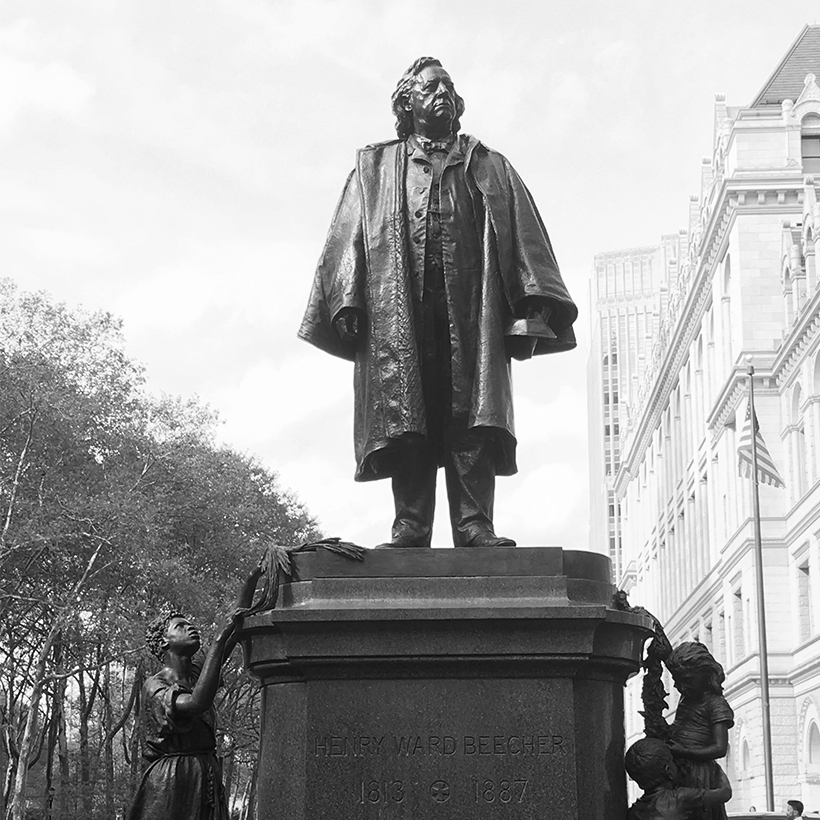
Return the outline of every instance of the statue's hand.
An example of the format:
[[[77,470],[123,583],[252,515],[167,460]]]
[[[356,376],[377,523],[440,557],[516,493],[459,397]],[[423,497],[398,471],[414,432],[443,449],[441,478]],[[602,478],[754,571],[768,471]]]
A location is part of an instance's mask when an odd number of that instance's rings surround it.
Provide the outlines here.
[[[362,327],[363,323],[360,318],[359,312],[353,308],[343,308],[338,314],[335,320],[335,328],[342,341],[349,342],[354,342],[358,340],[362,334]]]
[[[518,311],[524,319],[533,320],[539,317],[543,319],[544,323],[548,323],[551,312],[551,308],[548,302],[544,299],[540,297],[525,297],[521,302]]]

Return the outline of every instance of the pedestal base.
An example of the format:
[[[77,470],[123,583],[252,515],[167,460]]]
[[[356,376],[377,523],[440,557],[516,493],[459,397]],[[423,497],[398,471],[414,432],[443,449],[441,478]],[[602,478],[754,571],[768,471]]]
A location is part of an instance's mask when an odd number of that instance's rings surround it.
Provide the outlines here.
[[[297,555],[295,580],[282,586],[278,610],[246,620],[244,636],[250,669],[264,684],[262,741],[258,788],[259,820],[363,820],[371,818],[462,820],[589,817],[601,820],[621,820],[626,810],[622,684],[638,667],[642,643],[650,635],[648,619],[613,609],[608,558],[592,553],[566,552],[558,548],[497,549],[400,549],[369,552],[362,564],[324,552]]]

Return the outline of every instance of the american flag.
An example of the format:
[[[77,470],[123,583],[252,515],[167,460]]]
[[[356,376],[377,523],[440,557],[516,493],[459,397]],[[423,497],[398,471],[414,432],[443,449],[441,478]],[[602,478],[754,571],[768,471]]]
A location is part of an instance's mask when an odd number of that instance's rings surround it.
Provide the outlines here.
[[[785,488],[783,480],[777,470],[762,436],[756,414],[754,418],[758,471],[758,481],[776,487]],[[751,478],[753,474],[752,457],[752,445],[751,402],[749,402],[738,448],[739,468],[739,473],[742,477]]]

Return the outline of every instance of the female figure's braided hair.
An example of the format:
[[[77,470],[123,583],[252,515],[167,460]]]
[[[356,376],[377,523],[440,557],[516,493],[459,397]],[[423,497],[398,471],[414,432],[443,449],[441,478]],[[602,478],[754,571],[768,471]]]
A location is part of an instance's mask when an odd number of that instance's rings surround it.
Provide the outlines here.
[[[186,615],[167,604],[162,608],[157,616],[149,622],[145,632],[145,641],[151,653],[161,661],[164,654],[167,628],[172,619],[178,617],[186,618]]]

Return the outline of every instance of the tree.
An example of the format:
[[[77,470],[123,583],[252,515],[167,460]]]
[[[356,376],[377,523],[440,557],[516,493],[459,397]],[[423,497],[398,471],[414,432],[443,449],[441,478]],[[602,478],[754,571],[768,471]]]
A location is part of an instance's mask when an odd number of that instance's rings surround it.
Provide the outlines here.
[[[238,581],[268,542],[294,543],[319,537],[314,521],[294,498],[280,489],[275,475],[251,458],[215,444],[218,416],[196,400],[152,396],[145,390],[143,370],[127,357],[120,322],[107,313],[72,310],[42,294],[20,293],[9,280],[0,280],[0,628],[0,750],[6,772],[3,800],[7,817],[18,820],[25,818],[29,772],[45,766],[43,811],[50,812],[55,792],[62,816],[71,817],[69,747],[73,747],[79,782],[77,810],[83,818],[110,817],[111,806],[133,786],[139,731],[139,688],[147,660],[140,650],[144,625],[162,601],[172,601],[208,627],[229,602]],[[238,676],[225,700],[233,718],[253,709],[254,687]],[[225,747],[247,749],[254,741],[234,726]],[[58,786],[54,787],[53,766],[60,766]]]

